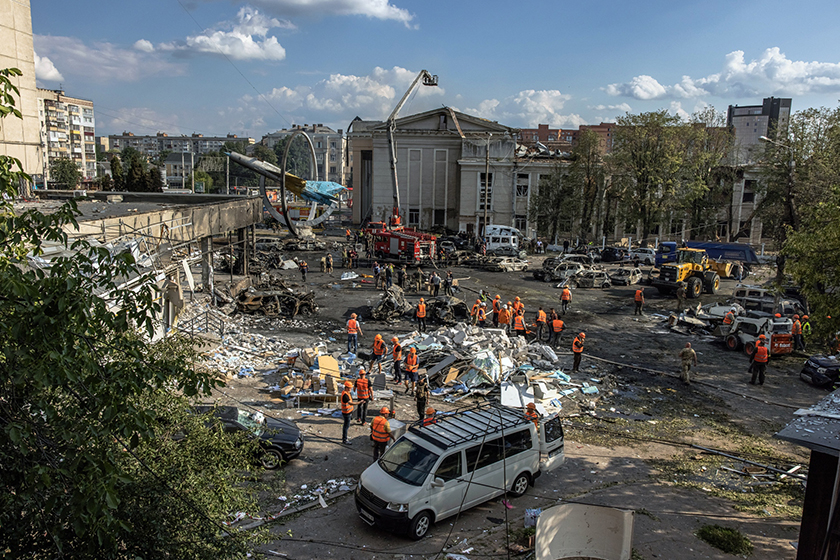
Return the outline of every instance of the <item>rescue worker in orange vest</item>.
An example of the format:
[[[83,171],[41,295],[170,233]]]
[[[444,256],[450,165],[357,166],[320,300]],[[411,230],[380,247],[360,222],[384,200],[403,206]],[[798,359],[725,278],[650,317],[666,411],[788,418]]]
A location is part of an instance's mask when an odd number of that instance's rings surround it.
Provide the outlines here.
[[[542,307],[540,306],[537,313],[535,322],[536,330],[536,339],[538,342],[542,342],[547,330],[547,316]]]
[[[498,319],[500,327],[507,333],[509,332],[510,328],[511,317],[511,313],[508,305],[503,305],[499,313],[499,319]]]
[[[382,374],[382,362],[387,351],[387,346],[383,340],[381,334],[377,334],[375,337],[372,348],[373,360],[370,366],[372,370],[374,364],[378,364],[378,373]]]
[[[392,351],[392,355],[394,367],[394,381],[397,385],[402,382],[401,362],[402,360],[402,348],[397,337],[395,335],[391,340],[393,344]]]
[[[532,421],[537,429],[539,429],[539,415],[533,402],[529,402],[526,407],[526,410],[524,414],[525,419]]]
[[[736,308],[732,307],[725,315],[723,320],[723,324],[727,325],[731,325],[734,322],[736,314]]]
[[[415,347],[411,347],[409,351],[408,355],[405,359],[406,373],[405,383],[406,389],[405,391],[406,395],[410,391],[414,391],[415,384],[418,380],[417,376],[418,372],[418,360]]]
[[[426,307],[424,298],[421,297],[416,309],[416,315],[418,322],[419,326],[418,328],[420,332],[426,332]]]
[[[347,331],[348,335],[347,346],[347,352],[350,353],[356,354],[358,350],[358,336],[363,335],[360,323],[357,320],[357,316],[354,312],[347,324]],[[352,347],[352,353],[351,350],[351,345]]]
[[[582,355],[584,349],[585,333],[581,332],[573,341],[572,349],[573,351],[573,372],[578,372],[581,361]]]
[[[766,369],[769,358],[769,350],[766,345],[766,335],[760,334],[756,344],[755,349],[751,356],[751,365],[752,377],[749,383],[755,385],[758,378],[758,384],[763,386],[765,379]]]
[[[516,314],[515,313],[513,326],[516,336],[522,337],[526,337],[527,332],[524,317],[524,312],[520,312]]]
[[[348,433],[355,404],[352,398],[351,392],[353,385],[353,383],[347,380],[344,384],[344,389],[340,398],[340,402],[343,420],[342,437],[342,444],[351,445],[351,443],[348,438]]]
[[[514,299],[513,308],[516,314],[518,314],[522,311],[524,315],[524,302],[523,304],[518,296]]]
[[[568,287],[564,287],[561,296],[561,301],[562,313],[565,314],[570,306],[572,299],[572,295],[571,291]]]
[[[473,306],[472,306],[470,315],[471,317],[471,324],[476,325],[478,321],[478,311],[481,306],[481,302],[478,298]]]
[[[390,413],[388,407],[381,407],[379,415],[374,418],[371,424],[371,438],[374,444],[373,455],[374,462],[378,460],[379,456],[384,452],[389,441],[394,439],[387,417]]]
[[[635,306],[634,315],[643,315],[643,307],[645,302],[644,295],[644,288],[640,288],[636,290],[634,298],[635,302]]]
[[[358,372],[358,378],[355,383],[355,387],[357,399],[357,420],[362,425],[366,425],[367,409],[368,405],[372,397],[370,382],[366,375],[364,368],[360,368]]]
[[[350,229],[346,229],[345,233],[347,242],[350,242],[351,238],[351,233]]]
[[[794,351],[801,350],[804,352],[805,350],[802,333],[802,325],[800,321],[800,317],[797,313],[793,318],[793,323],[791,333],[793,335],[794,347]]]
[[[425,417],[422,423],[423,426],[427,426],[436,423],[436,419],[435,416],[436,412],[434,408],[428,407],[425,412]]]
[[[492,303],[492,319],[494,328],[498,328],[499,322],[499,315],[503,304],[501,300],[500,295],[497,294],[494,299]]]
[[[486,303],[482,303],[477,312],[477,325],[483,329],[486,325]]]
[[[564,322],[559,317],[555,317],[552,321],[551,326],[550,338],[549,343],[554,347],[558,346],[561,338],[561,334],[564,329]]]

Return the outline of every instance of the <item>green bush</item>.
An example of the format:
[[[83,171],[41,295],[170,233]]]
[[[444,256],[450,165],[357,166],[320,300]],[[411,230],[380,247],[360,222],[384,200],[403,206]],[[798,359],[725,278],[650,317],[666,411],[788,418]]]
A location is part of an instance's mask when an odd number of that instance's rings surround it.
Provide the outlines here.
[[[736,555],[746,555],[751,554],[753,550],[753,546],[749,539],[741,534],[738,530],[721,526],[716,525],[704,525],[696,533],[697,537],[714,547],[728,553]]]

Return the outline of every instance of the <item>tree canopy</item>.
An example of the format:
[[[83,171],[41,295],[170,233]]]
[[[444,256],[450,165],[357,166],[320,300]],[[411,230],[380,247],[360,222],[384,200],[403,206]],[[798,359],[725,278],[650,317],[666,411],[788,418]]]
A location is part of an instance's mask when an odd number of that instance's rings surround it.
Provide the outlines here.
[[[62,188],[71,190],[76,188],[81,181],[82,175],[77,166],[73,161],[66,157],[62,157],[51,160],[50,164],[50,180],[54,187]]]

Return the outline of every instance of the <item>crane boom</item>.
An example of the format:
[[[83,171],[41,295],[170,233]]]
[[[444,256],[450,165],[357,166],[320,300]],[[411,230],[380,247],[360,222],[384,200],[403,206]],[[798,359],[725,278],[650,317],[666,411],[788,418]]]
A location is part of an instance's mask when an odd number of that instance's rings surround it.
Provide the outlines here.
[[[391,225],[400,225],[400,220],[399,209],[400,205],[398,181],[396,163],[397,165],[396,148],[394,135],[396,128],[395,122],[398,114],[408,98],[420,83],[422,78],[422,84],[426,86],[438,86],[438,75],[432,75],[426,70],[421,70],[387,119],[388,131],[389,156],[393,193],[393,207],[391,219]]]

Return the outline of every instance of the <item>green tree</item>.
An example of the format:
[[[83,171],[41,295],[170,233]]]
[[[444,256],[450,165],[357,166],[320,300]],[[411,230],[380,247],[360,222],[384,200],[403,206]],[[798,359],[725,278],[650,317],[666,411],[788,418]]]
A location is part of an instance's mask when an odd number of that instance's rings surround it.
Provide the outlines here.
[[[205,183],[204,184],[204,192],[207,193],[211,192],[213,185],[213,178],[207,172],[200,170],[195,170],[194,177],[196,185],[201,182]],[[185,188],[192,188],[193,174],[187,177]]]
[[[292,174],[305,179],[310,179],[311,154],[307,142],[303,137],[299,135],[292,141],[287,159],[285,171]],[[280,165],[287,144],[291,136],[286,136],[278,141],[273,148],[276,155],[276,165]],[[325,178],[321,177],[322,181]]]
[[[539,234],[553,240],[561,232],[570,232],[581,211],[581,202],[582,196],[576,182],[572,180],[568,166],[558,163],[554,167],[549,175],[541,177],[538,193],[531,200],[529,211],[530,220],[536,220]]]
[[[586,129],[579,136],[578,141],[572,151],[572,163],[570,169],[571,178],[572,182],[578,185],[579,195],[575,197],[576,204],[581,207],[580,222],[580,234],[587,236],[592,230],[593,222],[600,217],[601,207],[605,185],[605,178],[603,162],[603,153],[600,143],[600,138],[593,130]]]
[[[623,194],[621,203],[626,221],[631,224],[641,223],[642,231],[641,240],[645,240],[661,221],[670,201],[674,200],[680,170],[683,164],[684,150],[679,140],[686,127],[681,119],[663,110],[636,115],[628,114],[617,119],[614,149],[612,156],[616,174],[612,180],[619,183]]]
[[[126,187],[124,170],[119,156],[114,156],[111,160],[111,175],[113,179],[113,190],[121,192],[126,191]]]
[[[136,267],[130,252],[119,252],[68,237],[66,232],[77,226],[78,209],[72,199],[47,216],[32,208],[19,214],[10,202],[0,198],[0,365],[0,428],[4,440],[0,450],[0,552],[7,558],[135,559],[140,558],[242,558],[251,547],[240,534],[227,535],[222,523],[230,513],[254,508],[240,481],[253,445],[234,440],[188,412],[188,397],[207,394],[218,382],[214,376],[194,367],[195,354],[189,343],[174,336],[154,344],[147,342],[154,328],[158,293],[152,277]],[[15,197],[19,181],[28,179],[15,159],[0,155],[0,192]],[[43,256],[45,243],[63,245],[64,253],[51,259],[49,267],[28,267],[27,255]],[[15,90],[0,70],[0,115],[16,114],[8,99]]]
[[[158,193],[163,192],[163,178],[159,167],[151,165],[146,175],[146,192],[156,192]]]
[[[53,186],[59,186],[65,189],[71,190],[77,187],[81,179],[81,173],[75,163],[67,157],[61,157],[50,161],[50,181]]]
[[[103,174],[96,179],[94,183],[97,189],[101,191],[109,191],[113,190],[113,182],[111,176],[107,174]]]

